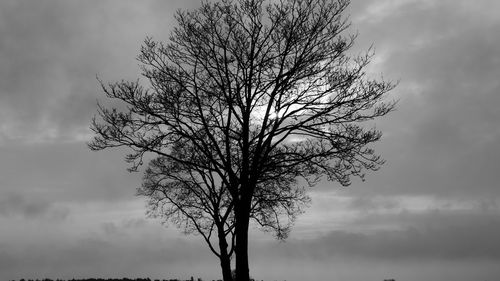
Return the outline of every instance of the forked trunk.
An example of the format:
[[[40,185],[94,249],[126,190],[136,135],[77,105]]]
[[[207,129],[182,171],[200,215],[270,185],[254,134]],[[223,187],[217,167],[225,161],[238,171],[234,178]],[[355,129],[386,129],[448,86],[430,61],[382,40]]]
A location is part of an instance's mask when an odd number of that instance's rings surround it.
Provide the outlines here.
[[[231,266],[231,261],[230,257],[228,253],[228,246],[224,232],[220,227],[219,230],[218,235],[219,239],[220,257],[219,256],[222,271],[223,279],[223,281],[234,281],[232,277]]]
[[[232,277],[231,270],[231,264],[229,256],[227,254],[225,255],[221,255],[220,260],[223,278],[223,281],[234,281]]]

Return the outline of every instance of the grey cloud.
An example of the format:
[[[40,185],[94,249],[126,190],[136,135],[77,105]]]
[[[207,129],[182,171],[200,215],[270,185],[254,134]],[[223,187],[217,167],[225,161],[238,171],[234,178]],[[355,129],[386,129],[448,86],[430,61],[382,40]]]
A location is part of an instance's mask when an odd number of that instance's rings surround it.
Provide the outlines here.
[[[90,120],[96,109],[96,99],[103,97],[95,75],[99,75],[103,80],[134,79],[139,76],[140,70],[135,59],[144,38],[149,35],[162,39],[167,38],[172,24],[172,14],[176,9],[186,5],[183,1],[102,1],[24,1],[3,1],[0,5],[0,35],[2,39],[0,46],[0,105],[2,123],[0,137],[25,140],[39,138],[50,130],[56,136],[70,137],[87,127]],[[190,6],[199,1],[187,1]],[[164,6],[162,10],[155,9],[160,5]]]
[[[118,223],[114,222],[105,222],[101,224],[102,229],[106,235],[111,236],[121,236],[130,235],[130,234],[134,235],[133,231],[148,226],[148,222],[142,218],[127,218]]]
[[[104,222],[106,223],[102,223],[101,227],[106,234],[112,236],[120,236],[124,234],[124,233],[120,231],[118,227],[112,222]]]
[[[33,201],[35,202],[26,202],[22,196],[18,194],[11,194],[4,197],[0,200],[0,214],[6,216],[17,213],[21,214],[29,218],[32,218],[40,216],[47,212],[50,206],[47,202]]]
[[[357,10],[353,17],[355,26],[360,30],[359,45],[366,46],[373,41],[380,59],[375,71],[384,73],[385,78],[402,80],[392,95],[399,100],[396,111],[376,125],[385,133],[381,142],[375,145],[377,151],[388,161],[380,171],[368,175],[366,183],[355,182],[349,192],[356,195],[393,194],[409,194],[483,198],[500,196],[496,175],[497,161],[500,153],[496,144],[500,142],[500,111],[496,108],[500,101],[500,58],[497,51],[500,41],[499,36],[492,36],[500,31],[500,21],[491,10],[499,7],[499,2],[487,1],[491,8],[485,9],[483,5],[474,5],[469,1],[406,1],[374,21],[360,20],[368,4],[357,3]],[[377,4],[376,0],[367,3]]]
[[[375,198],[365,197],[355,197],[349,204],[348,208],[350,208],[356,210],[369,211],[381,209],[389,209],[387,210],[394,209],[400,206],[400,204],[394,199],[387,199],[383,198],[383,200],[376,200]]]
[[[43,125],[42,122],[51,119],[51,111],[69,95],[74,81],[70,81],[72,69],[81,67],[86,62],[80,56],[86,46],[80,46],[76,40],[84,31],[79,23],[83,19],[81,15],[85,13],[85,9],[78,9],[83,13],[67,13],[64,5],[57,5],[57,2],[40,1],[35,3],[26,1],[7,1],[2,6],[2,29],[1,33],[3,45],[1,52],[4,59],[1,69],[1,95],[3,112],[7,111],[2,122],[13,122],[12,127],[19,127],[19,131],[26,131],[35,130]],[[73,3],[68,7],[78,8]],[[91,61],[90,56],[86,61]],[[79,94],[87,94],[83,92]]]
[[[53,221],[61,221],[67,218],[69,214],[69,210],[67,208],[55,206],[50,202],[42,199],[34,198],[26,198],[25,194],[15,193],[7,193],[0,197],[0,215],[6,217],[17,216],[21,216],[27,219],[47,219]]]
[[[57,243],[42,241],[32,241],[26,244],[18,244],[14,246],[0,244],[0,268],[1,276],[6,279],[35,278],[62,278],[66,279],[98,277],[102,278],[137,277],[163,278],[178,278],[187,279],[190,275],[211,277],[216,279],[219,275],[216,260],[212,258],[210,251],[202,244],[201,239],[197,240],[175,239],[165,242],[159,234],[155,236],[138,237],[114,236],[99,237],[95,235],[73,240],[70,243],[64,239]]]
[[[130,174],[126,170],[127,166],[123,159],[125,154],[123,150],[111,151],[99,153],[91,153],[84,143],[72,143],[60,144],[51,143],[47,144],[27,145],[19,147],[13,144],[1,146],[0,151],[2,158],[0,162],[0,169],[2,173],[0,196],[10,193],[18,193],[29,201],[42,200],[46,202],[75,202],[82,203],[95,200],[100,201],[116,201],[133,198],[135,193],[135,189],[140,185],[141,175],[137,173]]]
[[[124,228],[132,228],[132,229],[136,228],[140,228],[146,225],[147,223],[147,221],[145,219],[141,218],[134,218],[130,219],[126,219],[122,221],[122,224]]]
[[[386,230],[367,233],[355,233],[343,231],[334,231],[324,236],[313,239],[293,239],[287,242],[278,244],[272,243],[259,249],[262,255],[278,256],[294,259],[304,259],[321,260],[339,257],[348,259],[401,261],[405,260],[409,261],[428,260],[444,261],[463,260],[500,260],[500,244],[497,238],[500,234],[500,220],[497,213],[488,215],[473,213],[465,214],[428,212],[423,214],[400,213],[397,219],[411,225],[402,230]],[[377,218],[378,223],[383,223],[383,219]],[[403,222],[400,226],[406,225]]]

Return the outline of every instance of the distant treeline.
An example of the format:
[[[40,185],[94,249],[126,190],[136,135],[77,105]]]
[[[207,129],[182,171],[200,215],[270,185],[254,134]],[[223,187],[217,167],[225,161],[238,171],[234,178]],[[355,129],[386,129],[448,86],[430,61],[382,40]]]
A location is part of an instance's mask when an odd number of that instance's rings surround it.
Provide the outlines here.
[[[134,278],[136,279],[128,278],[97,278],[77,279],[70,279],[66,280],[62,279],[51,279],[47,278],[43,279],[21,279],[18,281],[193,281],[195,280],[192,276],[191,279],[186,280],[176,279],[162,279],[140,278]],[[199,281],[204,281],[200,278],[196,279]],[[15,280],[10,280],[13,281],[17,281]]]

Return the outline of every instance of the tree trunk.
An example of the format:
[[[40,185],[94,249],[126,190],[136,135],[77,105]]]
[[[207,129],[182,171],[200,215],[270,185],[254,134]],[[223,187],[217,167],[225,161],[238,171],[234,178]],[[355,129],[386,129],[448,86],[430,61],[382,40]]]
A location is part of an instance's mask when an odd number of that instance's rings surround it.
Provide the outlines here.
[[[226,236],[224,235],[224,231],[219,228],[219,234],[218,232],[219,239],[220,257],[220,262],[222,271],[223,279],[225,281],[233,281],[231,269],[231,260],[227,250],[228,245],[226,240]]]
[[[230,258],[227,254],[225,255],[221,255],[220,260],[223,278],[223,281],[233,281],[232,277],[231,266]]]
[[[236,208],[236,224],[235,228],[236,240],[236,246],[235,250],[236,258],[236,281],[250,281],[249,273],[248,250],[248,240],[249,218],[249,207],[244,206],[248,204],[242,204]]]

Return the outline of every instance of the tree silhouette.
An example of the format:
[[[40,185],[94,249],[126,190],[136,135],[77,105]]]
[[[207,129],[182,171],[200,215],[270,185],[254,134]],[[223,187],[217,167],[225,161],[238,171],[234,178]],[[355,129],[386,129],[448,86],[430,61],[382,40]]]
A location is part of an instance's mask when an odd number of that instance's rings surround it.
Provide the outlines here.
[[[221,259],[224,281],[231,281],[230,260],[234,251],[236,262],[236,281],[249,281],[248,252],[248,237],[249,221],[254,220],[266,230],[273,231],[278,238],[285,238],[293,221],[308,201],[305,188],[313,185],[323,178],[348,186],[352,175],[363,178],[365,170],[376,170],[384,162],[368,145],[380,139],[381,132],[365,126],[365,122],[385,115],[393,109],[394,103],[384,101],[384,95],[394,87],[391,83],[366,77],[365,70],[372,52],[351,57],[347,52],[353,45],[355,36],[346,34],[349,24],[342,14],[349,4],[349,0],[284,0],[278,1],[250,0],[226,1],[213,3],[203,2],[198,10],[176,12],[177,23],[167,43],[156,42],[149,38],[145,40],[138,58],[142,65],[142,75],[148,79],[147,88],[136,82],[101,83],[106,97],[123,102],[127,107],[121,109],[99,105],[98,118],[94,118],[91,127],[96,136],[88,145],[93,150],[124,146],[132,151],[126,158],[133,171],[143,164],[146,153],[155,156],[147,168],[139,194],[149,197],[151,215],[160,215],[190,233],[194,232],[202,235],[212,251]],[[217,234],[219,249],[211,241],[213,232]]]
[[[149,199],[150,215],[165,218],[184,230],[185,234],[194,233],[201,234],[213,253],[219,257],[224,279],[231,273],[231,257],[234,251],[234,226],[233,203],[226,187],[223,183],[217,180],[217,176],[208,170],[195,168],[172,160],[168,157],[160,156],[150,162],[144,176],[142,188],[138,188],[138,194],[145,196]],[[179,143],[173,148],[171,153],[190,161],[201,161],[201,157],[193,149],[186,149],[185,144]],[[218,241],[218,251],[211,238],[213,234],[217,235]]]

